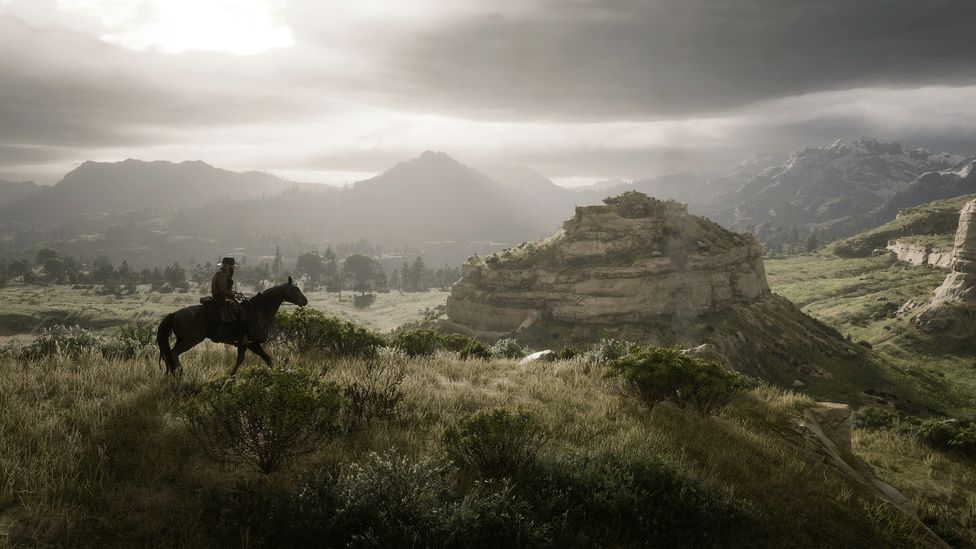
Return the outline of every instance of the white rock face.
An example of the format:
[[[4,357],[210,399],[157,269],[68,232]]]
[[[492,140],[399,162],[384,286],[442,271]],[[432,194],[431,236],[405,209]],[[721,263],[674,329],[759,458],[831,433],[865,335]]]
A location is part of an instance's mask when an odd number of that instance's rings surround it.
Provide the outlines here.
[[[685,204],[659,201],[634,191],[607,200],[605,205],[578,207],[575,216],[564,223],[563,231],[543,241],[524,245],[483,258],[472,256],[464,265],[462,279],[453,286],[446,313],[451,322],[473,333],[505,333],[545,321],[603,324],[634,323],[651,318],[676,317],[690,318],[728,303],[750,303],[770,294],[759,247],[752,237],[732,233],[705,219],[688,214]]]
[[[892,252],[900,260],[916,265],[929,265],[944,269],[950,269],[952,264],[953,255],[952,250],[945,250],[939,247],[911,243],[899,240],[893,240],[888,243],[886,249]]]
[[[943,283],[935,292],[935,300],[946,302],[976,303],[976,199],[966,204],[960,213],[960,218],[953,249],[952,270]]]

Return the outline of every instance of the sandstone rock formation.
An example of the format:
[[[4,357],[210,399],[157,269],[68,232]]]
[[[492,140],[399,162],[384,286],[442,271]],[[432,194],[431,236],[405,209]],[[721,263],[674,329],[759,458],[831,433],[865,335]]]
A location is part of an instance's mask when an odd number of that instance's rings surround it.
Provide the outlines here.
[[[886,249],[895,254],[898,259],[914,265],[929,265],[944,269],[950,269],[952,264],[953,251],[929,244],[921,244],[898,239],[890,240]]]
[[[950,301],[966,303],[976,303],[976,199],[968,203],[961,211],[952,254],[952,271],[935,293],[935,299],[941,301]]]
[[[852,449],[851,434],[851,408],[844,404],[828,402],[818,402],[815,407],[806,409],[799,423],[811,436],[816,449],[848,476],[878,496],[909,516],[917,517],[910,499],[893,487],[877,477],[871,467],[855,456]]]
[[[760,248],[752,237],[733,233],[703,218],[690,215],[683,203],[656,200],[634,191],[604,200],[604,205],[577,207],[575,216],[565,222],[561,232],[545,240],[516,247],[484,258],[473,256],[464,265],[462,279],[454,285],[445,310],[451,327],[478,335],[492,335],[510,332],[541,322],[560,322],[591,325],[637,323],[656,318],[690,319],[732,303],[753,303],[769,294]]]
[[[952,253],[951,270],[940,287],[935,290],[933,300],[913,318],[913,324],[928,332],[941,332],[956,324],[966,324],[970,328],[965,331],[970,332],[976,321],[973,317],[976,310],[976,199],[966,204],[961,211]]]

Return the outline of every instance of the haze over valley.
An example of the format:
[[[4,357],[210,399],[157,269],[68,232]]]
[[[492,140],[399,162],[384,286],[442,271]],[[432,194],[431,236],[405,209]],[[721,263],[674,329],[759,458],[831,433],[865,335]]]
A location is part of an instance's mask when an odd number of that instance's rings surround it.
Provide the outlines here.
[[[0,546],[22,547],[976,547],[976,42],[971,37],[976,4],[962,0],[808,1],[380,0],[0,0]]]

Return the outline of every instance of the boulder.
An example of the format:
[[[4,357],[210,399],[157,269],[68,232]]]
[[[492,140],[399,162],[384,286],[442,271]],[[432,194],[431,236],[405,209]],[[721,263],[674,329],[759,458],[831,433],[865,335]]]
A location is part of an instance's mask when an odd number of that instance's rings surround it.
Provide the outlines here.
[[[526,356],[519,361],[518,366],[522,366],[537,362],[549,362],[554,361],[557,357],[556,353],[552,350],[545,350],[541,351],[535,352]]]

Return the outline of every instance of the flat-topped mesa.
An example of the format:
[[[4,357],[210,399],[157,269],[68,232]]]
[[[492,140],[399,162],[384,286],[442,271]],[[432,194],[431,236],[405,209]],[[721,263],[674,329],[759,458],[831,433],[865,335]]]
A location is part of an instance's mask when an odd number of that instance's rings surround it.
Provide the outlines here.
[[[942,302],[976,303],[976,199],[967,203],[961,211],[952,253],[952,271],[946,278],[943,283],[935,292],[935,301]]]
[[[462,279],[453,286],[446,312],[450,323],[469,332],[498,334],[515,331],[541,321],[604,324],[638,323],[651,319],[674,317],[689,319],[731,303],[751,303],[769,294],[760,248],[753,237],[733,233],[708,220],[688,214],[686,204],[653,199],[636,191],[606,199],[604,205],[577,207],[575,216],[565,222],[562,231],[542,241],[522,244],[484,258],[473,256],[465,262]]]

